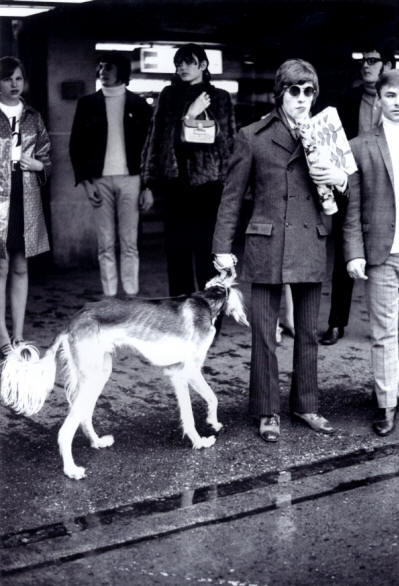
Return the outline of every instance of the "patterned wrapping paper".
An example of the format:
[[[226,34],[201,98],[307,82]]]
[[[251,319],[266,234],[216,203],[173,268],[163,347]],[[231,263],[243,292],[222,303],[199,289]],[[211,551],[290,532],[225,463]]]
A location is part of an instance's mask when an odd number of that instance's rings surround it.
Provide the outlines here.
[[[311,118],[316,136],[316,144],[322,160],[328,160],[338,167],[343,169],[349,175],[353,174],[357,169],[356,163],[336,108],[332,107],[326,107],[323,111]]]
[[[309,167],[313,164],[334,164],[336,167],[341,168],[349,175],[355,172],[357,168],[352,152],[337,111],[335,107],[327,107],[314,117],[295,121],[297,126],[304,149]],[[338,209],[335,200],[332,187],[325,185],[317,186],[317,188],[323,210],[328,216],[334,214]]]

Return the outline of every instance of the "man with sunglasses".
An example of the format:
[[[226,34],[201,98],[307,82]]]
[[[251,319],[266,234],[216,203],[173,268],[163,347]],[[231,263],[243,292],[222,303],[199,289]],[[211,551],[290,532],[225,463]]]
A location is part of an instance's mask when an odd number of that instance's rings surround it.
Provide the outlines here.
[[[393,56],[379,49],[371,48],[365,51],[362,58],[359,62],[362,84],[353,88],[341,98],[337,105],[338,112],[348,139],[352,138],[375,127],[381,120],[381,109],[375,86],[380,74],[391,69],[395,61]],[[342,234],[342,226],[346,210],[346,200],[341,200],[341,205],[338,213],[333,216],[333,223],[332,232],[334,237],[335,255],[332,278],[331,295],[331,303],[327,329],[322,336],[320,342],[324,345],[333,345],[344,336],[344,330],[348,323],[353,289],[353,280],[348,276],[343,255]]]
[[[295,332],[290,404],[291,414],[317,432],[332,434],[334,430],[330,423],[319,414],[317,372],[317,355],[318,351],[317,324],[322,284],[326,267],[326,245],[328,230],[319,202],[316,185],[326,184],[344,189],[346,185],[346,173],[333,165],[315,166],[309,171],[302,144],[297,135],[296,121],[307,117],[319,93],[318,77],[312,65],[300,59],[292,59],[283,63],[276,73],[274,88],[276,108],[263,119],[241,129],[237,137],[219,210],[213,243],[215,265],[220,271],[234,269],[235,257],[231,254],[234,237],[247,188],[251,188],[253,199],[253,211],[247,227],[241,277],[251,283],[252,350],[250,380],[250,415],[258,421],[260,435],[265,442],[276,442],[280,435],[280,395],[278,366],[276,354],[276,328],[283,285],[290,284],[293,299]]]
[[[343,228],[344,252],[349,276],[354,279],[365,279],[370,322],[371,346],[371,358],[378,409],[373,424],[374,432],[383,437],[394,431],[399,383],[398,341],[399,277],[399,70],[395,69],[383,73],[377,82],[376,87],[382,111],[382,121],[378,127],[360,135],[351,141],[351,147],[359,170],[349,177],[350,195],[347,212]]]

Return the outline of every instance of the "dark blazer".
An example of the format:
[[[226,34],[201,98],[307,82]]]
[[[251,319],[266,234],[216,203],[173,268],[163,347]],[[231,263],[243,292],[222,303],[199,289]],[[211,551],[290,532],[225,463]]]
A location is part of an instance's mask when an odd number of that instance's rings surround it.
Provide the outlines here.
[[[274,110],[264,119],[241,129],[237,137],[219,210],[213,243],[213,253],[230,253],[245,193],[250,187],[254,201],[253,211],[246,231],[242,278],[251,282],[269,284],[308,282],[319,282],[323,280],[326,266],[326,243],[329,230],[329,222],[319,206],[316,188],[309,175],[302,145],[293,138],[281,119],[278,111]]]
[[[69,147],[71,160],[75,175],[76,185],[84,180],[90,180],[101,177],[104,164],[108,129],[104,93],[100,90],[95,93],[82,97],[78,102],[72,127]],[[132,92],[126,90],[126,97],[124,117],[125,144],[128,170],[130,175],[136,175],[140,173],[141,154],[147,135],[152,114],[152,110],[146,101]]]
[[[350,143],[358,168],[357,172],[349,176],[350,197],[343,229],[344,253],[346,261],[356,258],[366,258],[368,265],[380,265],[385,261],[390,253],[395,233],[395,201],[393,185],[393,170],[388,147],[382,125],[376,128],[353,139]]]

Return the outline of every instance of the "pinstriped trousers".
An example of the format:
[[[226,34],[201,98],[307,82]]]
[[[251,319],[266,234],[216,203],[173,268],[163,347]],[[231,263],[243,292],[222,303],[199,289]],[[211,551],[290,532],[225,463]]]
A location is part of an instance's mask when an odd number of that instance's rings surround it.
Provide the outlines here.
[[[280,398],[278,365],[276,353],[276,329],[283,285],[252,284],[251,313],[252,343],[249,410],[251,415],[257,418],[280,412]],[[301,413],[318,412],[318,397],[317,366],[318,344],[317,325],[321,294],[321,283],[290,283],[293,298],[295,334],[293,360],[293,372],[290,393],[290,410]]]
[[[378,404],[379,408],[391,408],[397,405],[398,386],[399,382],[398,341],[398,328],[399,296],[398,292],[399,284],[399,254],[391,254],[383,264],[376,266],[367,266],[367,272],[366,291],[370,322],[371,346],[371,361]]]

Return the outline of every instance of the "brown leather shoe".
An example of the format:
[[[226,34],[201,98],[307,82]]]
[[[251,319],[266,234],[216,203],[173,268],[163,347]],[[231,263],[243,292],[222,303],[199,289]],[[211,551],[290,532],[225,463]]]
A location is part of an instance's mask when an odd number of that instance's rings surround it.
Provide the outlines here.
[[[376,416],[373,422],[373,429],[377,435],[382,436],[386,436],[394,431],[395,427],[395,423],[397,408],[393,407],[394,408],[382,408],[378,409]]]
[[[328,421],[328,420],[316,413],[301,413],[293,412],[293,416],[297,418],[308,425],[312,429],[317,432],[327,434],[331,434],[335,433],[335,430]]]
[[[344,328],[342,327],[329,327],[327,331],[324,333],[320,339],[320,343],[324,345],[332,345],[338,342],[338,340],[344,336]]]
[[[277,414],[273,414],[273,415],[260,418],[259,433],[263,440],[267,442],[277,442],[280,436],[280,416]]]

